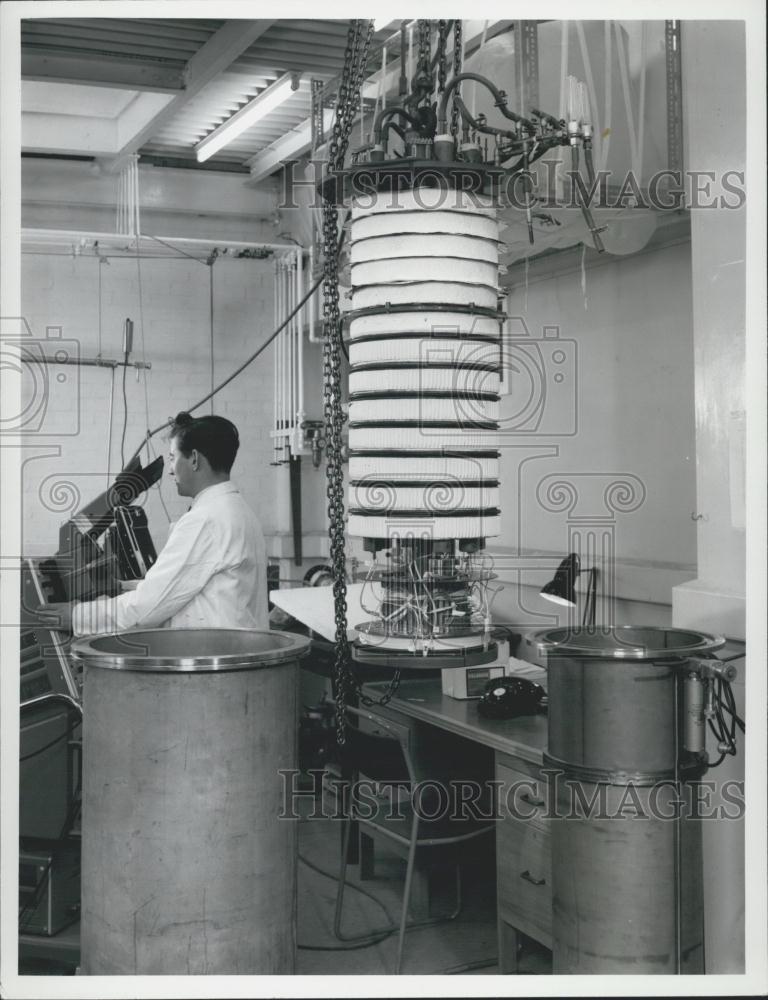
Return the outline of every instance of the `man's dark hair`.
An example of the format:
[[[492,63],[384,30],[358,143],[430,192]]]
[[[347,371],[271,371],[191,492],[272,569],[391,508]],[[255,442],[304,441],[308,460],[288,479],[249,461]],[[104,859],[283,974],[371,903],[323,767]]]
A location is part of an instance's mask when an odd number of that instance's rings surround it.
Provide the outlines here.
[[[170,438],[176,438],[179,451],[187,457],[195,450],[205,456],[214,472],[230,472],[239,447],[239,435],[236,427],[232,422],[220,416],[208,415],[197,418],[186,412],[180,412],[171,422]]]

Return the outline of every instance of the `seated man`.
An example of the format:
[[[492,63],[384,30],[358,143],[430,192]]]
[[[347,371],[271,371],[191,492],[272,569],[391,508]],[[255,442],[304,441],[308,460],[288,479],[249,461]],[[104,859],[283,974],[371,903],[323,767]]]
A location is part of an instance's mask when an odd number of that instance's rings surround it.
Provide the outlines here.
[[[267,628],[266,560],[264,539],[258,519],[230,480],[230,472],[240,443],[237,429],[229,420],[216,416],[195,417],[180,412],[172,424],[170,438],[170,474],[174,477],[179,495],[193,498],[192,506],[173,526],[167,542],[156,562],[133,590],[115,597],[100,597],[90,602],[47,604],[40,609],[40,616],[56,627],[70,629],[76,636],[157,627],[230,627]]]

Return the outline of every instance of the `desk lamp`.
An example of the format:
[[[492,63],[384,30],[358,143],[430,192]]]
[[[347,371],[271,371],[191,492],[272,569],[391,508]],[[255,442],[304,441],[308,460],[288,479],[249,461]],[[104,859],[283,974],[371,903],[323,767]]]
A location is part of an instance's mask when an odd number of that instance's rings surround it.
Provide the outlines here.
[[[576,553],[571,553],[562,561],[555,574],[554,578],[541,589],[540,595],[548,600],[563,606],[576,607],[575,586],[576,578],[583,572],[589,572],[590,578],[582,619],[582,627],[588,626],[594,629],[596,616],[596,603],[597,569],[593,567],[585,571],[581,569],[579,557]]]

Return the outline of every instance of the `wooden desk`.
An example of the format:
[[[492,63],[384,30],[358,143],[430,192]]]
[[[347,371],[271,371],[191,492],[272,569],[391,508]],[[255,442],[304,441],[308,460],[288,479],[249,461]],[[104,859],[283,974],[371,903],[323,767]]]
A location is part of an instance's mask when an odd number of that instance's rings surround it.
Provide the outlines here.
[[[423,728],[432,727],[492,751],[497,794],[498,817],[496,835],[498,946],[500,971],[507,974],[517,972],[517,936],[519,931],[552,948],[550,840],[542,765],[547,742],[547,718],[541,715],[504,720],[486,719],[478,714],[478,700],[457,700],[442,694],[440,679],[404,679],[388,705],[373,710],[392,719],[406,728],[412,754],[427,761],[431,740]],[[364,686],[366,693],[378,697],[388,685],[375,683]]]

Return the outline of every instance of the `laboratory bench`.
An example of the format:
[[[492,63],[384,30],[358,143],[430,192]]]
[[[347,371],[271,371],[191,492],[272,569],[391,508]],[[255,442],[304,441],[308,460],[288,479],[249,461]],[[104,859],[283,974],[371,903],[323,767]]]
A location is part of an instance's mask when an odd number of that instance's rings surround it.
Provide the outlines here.
[[[371,710],[395,724],[406,740],[417,771],[439,781],[440,773],[453,778],[470,775],[495,781],[498,816],[496,826],[496,855],[498,956],[499,972],[507,974],[517,972],[518,932],[552,949],[552,912],[549,833],[544,779],[541,773],[547,742],[547,716],[540,714],[509,719],[490,719],[479,715],[477,699],[458,700],[443,694],[440,679],[405,678],[387,704]],[[372,698],[380,697],[389,685],[381,682],[365,685],[364,692]]]

